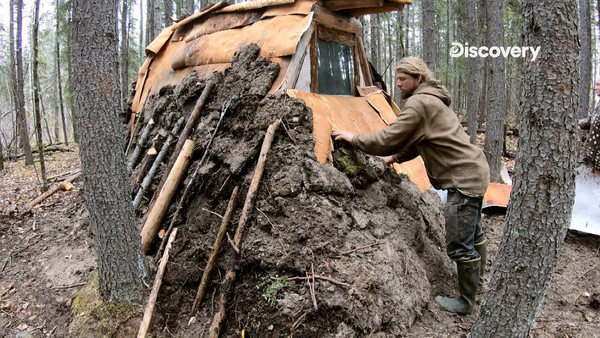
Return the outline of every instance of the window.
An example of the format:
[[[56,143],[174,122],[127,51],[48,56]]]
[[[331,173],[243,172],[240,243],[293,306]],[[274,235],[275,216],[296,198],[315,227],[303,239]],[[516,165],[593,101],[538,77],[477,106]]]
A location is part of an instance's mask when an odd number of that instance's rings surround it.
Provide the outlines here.
[[[317,39],[318,55],[318,91],[320,94],[341,95],[353,95],[354,81],[354,64],[352,47],[342,43]]]

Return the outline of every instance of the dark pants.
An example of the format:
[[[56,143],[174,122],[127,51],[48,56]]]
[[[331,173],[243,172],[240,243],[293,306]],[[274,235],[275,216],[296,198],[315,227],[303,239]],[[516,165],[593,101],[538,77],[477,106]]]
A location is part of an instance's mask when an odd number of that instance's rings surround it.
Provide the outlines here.
[[[445,217],[446,241],[447,253],[451,260],[456,261],[466,261],[476,259],[480,257],[474,247],[475,244],[484,243],[485,237],[481,225],[481,214],[483,197],[470,197],[463,194],[455,189],[449,189],[444,211]]]

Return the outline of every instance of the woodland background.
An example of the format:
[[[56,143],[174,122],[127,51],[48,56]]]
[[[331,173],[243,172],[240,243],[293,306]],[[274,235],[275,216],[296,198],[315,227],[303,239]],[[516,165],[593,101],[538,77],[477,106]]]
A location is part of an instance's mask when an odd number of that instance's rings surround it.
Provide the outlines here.
[[[490,1],[472,0],[466,1],[414,0],[412,5],[406,5],[403,11],[360,17],[364,27],[364,38],[373,66],[381,74],[389,92],[399,102],[399,94],[394,84],[393,68],[399,58],[410,55],[422,56],[452,93],[454,109],[466,123],[470,115],[476,122],[477,129],[484,128],[489,114],[499,113],[509,129],[518,127],[521,99],[524,58],[475,59],[449,57],[449,48],[452,42],[468,43],[472,46],[492,45],[523,46],[522,21],[522,9],[520,1]],[[73,142],[77,135],[73,122],[73,97],[71,45],[72,2],[63,0],[50,1],[12,0],[1,3],[0,40],[0,70],[5,75],[0,84],[0,149],[5,156],[14,157],[23,153],[22,141],[17,136],[24,130],[30,143],[37,149],[37,140],[35,136],[36,110],[40,113],[41,136],[45,144]],[[209,1],[177,0],[125,0],[120,3],[118,17],[119,46],[118,51],[119,71],[114,74],[119,77],[122,106],[125,110],[125,102],[139,68],[145,58],[144,48],[164,27],[172,24],[174,20],[190,14],[207,5]],[[595,104],[591,89],[597,75],[598,59],[598,21],[600,1],[580,1],[581,84],[579,116],[584,117]],[[503,77],[493,77],[503,82],[494,87],[486,82],[492,69],[491,61],[500,61]],[[36,13],[36,1],[40,7]],[[486,108],[495,106],[505,109]]]

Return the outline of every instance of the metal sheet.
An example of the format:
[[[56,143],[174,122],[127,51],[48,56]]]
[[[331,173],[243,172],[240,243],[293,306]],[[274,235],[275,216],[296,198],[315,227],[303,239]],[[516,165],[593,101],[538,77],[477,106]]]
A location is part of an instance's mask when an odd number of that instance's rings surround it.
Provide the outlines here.
[[[569,229],[597,235],[600,235],[600,175],[591,171],[591,169],[585,166],[580,166],[577,170],[576,182],[575,199],[573,208],[571,224]]]
[[[303,32],[310,26],[311,16],[289,15],[262,20],[251,25],[240,28],[222,31],[202,36],[188,44],[185,49],[180,50],[173,60],[173,68],[177,69],[186,66],[196,66],[208,64],[231,62],[236,52],[246,45],[252,43],[258,44],[261,48],[260,52],[263,57],[280,57],[294,54],[298,42]]]

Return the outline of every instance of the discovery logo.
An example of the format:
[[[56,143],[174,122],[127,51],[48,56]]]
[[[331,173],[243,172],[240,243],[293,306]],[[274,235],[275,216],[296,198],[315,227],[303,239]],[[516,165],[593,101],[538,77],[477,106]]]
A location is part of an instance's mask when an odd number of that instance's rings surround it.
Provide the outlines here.
[[[484,46],[479,47],[475,46],[469,46],[468,43],[463,44],[458,42],[453,42],[450,51],[450,56],[454,58],[463,56],[466,58],[474,58],[479,57],[484,58],[489,57],[496,58],[501,56],[505,58],[511,57],[516,58],[520,57],[525,58],[531,56],[531,61],[535,61],[539,54],[541,47],[519,47],[515,46],[509,47],[500,46],[502,47],[494,46],[490,47]]]

